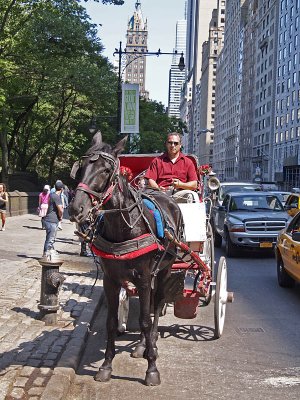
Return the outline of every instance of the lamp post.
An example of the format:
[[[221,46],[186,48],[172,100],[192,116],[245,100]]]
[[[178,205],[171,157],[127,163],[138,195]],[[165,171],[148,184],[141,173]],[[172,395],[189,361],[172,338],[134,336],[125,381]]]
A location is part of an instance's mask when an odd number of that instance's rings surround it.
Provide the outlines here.
[[[175,55],[180,54],[176,50],[173,52],[162,52],[159,48],[157,52],[141,51],[138,50],[134,51],[128,51],[122,49],[122,41],[119,44],[119,49],[115,48],[113,55],[114,57],[117,53],[119,58],[118,61],[118,90],[117,88],[118,109],[117,113],[118,129],[119,133],[121,133],[121,117],[122,95],[122,75],[126,68],[133,62],[137,59],[142,57],[155,56],[159,57],[161,55]],[[183,71],[185,67],[184,55],[181,51],[178,65],[179,71]],[[122,69],[122,58],[130,56],[135,56],[127,62]]]

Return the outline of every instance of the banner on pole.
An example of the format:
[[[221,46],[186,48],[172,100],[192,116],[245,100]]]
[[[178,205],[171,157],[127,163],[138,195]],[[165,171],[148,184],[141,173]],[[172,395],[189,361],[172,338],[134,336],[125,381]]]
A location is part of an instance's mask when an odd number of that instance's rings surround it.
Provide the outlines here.
[[[139,84],[122,84],[122,98],[121,121],[121,133],[126,133],[130,134],[139,133]]]

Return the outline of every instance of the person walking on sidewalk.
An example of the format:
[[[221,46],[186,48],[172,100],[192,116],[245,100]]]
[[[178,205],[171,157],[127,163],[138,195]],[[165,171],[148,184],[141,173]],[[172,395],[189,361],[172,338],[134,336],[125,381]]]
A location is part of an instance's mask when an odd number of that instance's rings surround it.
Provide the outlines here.
[[[44,219],[44,223],[46,231],[46,240],[45,238],[43,257],[47,258],[50,257],[51,259],[51,255],[55,253],[54,246],[58,224],[61,220],[63,216],[63,207],[61,197],[61,193],[64,186],[62,182],[57,181],[55,184],[55,192],[50,194],[48,211]]]
[[[44,222],[44,217],[46,216],[49,204],[50,191],[50,187],[49,185],[45,185],[42,192],[39,195],[39,204],[38,208],[39,212],[38,214],[41,218],[42,229],[45,229]]]
[[[0,183],[0,212],[2,224],[1,231],[5,231],[6,217],[6,211],[8,203],[8,194],[6,191],[6,187],[4,183]]]

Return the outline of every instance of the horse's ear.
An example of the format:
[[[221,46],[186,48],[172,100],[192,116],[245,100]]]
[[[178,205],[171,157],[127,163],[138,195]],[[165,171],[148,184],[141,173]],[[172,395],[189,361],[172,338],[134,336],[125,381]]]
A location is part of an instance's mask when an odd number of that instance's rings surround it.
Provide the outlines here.
[[[119,153],[120,153],[124,150],[128,137],[129,136],[126,136],[118,142],[114,148],[113,147],[112,153],[117,157]]]
[[[92,141],[92,143],[91,147],[97,147],[101,145],[102,143],[102,134],[100,130],[98,130],[94,135]]]

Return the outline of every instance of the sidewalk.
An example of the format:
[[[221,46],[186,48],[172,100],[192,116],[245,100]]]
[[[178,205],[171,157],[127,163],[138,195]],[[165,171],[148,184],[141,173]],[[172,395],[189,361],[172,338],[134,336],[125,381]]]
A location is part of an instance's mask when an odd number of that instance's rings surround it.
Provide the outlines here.
[[[38,259],[42,256],[45,233],[41,228],[40,218],[33,214],[7,218],[6,232],[0,232],[0,400],[24,399],[37,400],[57,400],[65,398],[79,362],[92,321],[103,300],[102,280],[98,280],[92,290],[96,275],[96,267],[92,258],[79,257],[80,247],[78,238],[73,234],[74,226],[66,218],[63,222],[63,230],[58,232],[55,248],[64,262],[59,271],[66,277],[59,294],[60,308],[55,326],[46,326],[39,318],[38,304],[40,299],[41,269]]]

